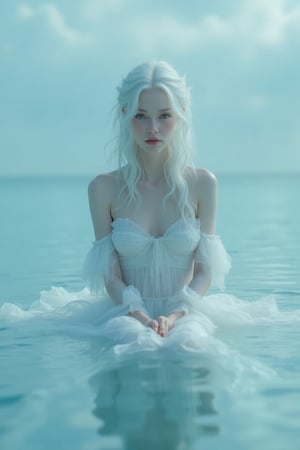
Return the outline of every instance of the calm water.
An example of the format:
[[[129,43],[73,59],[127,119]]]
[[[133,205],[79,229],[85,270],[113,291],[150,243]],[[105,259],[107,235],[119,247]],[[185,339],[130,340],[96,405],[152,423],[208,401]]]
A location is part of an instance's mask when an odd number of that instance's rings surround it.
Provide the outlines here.
[[[233,268],[227,280],[227,292],[241,299],[252,302],[264,296],[274,295],[280,312],[279,320],[261,324],[233,324],[227,316],[216,334],[219,343],[224,344],[224,352],[197,353],[147,352],[130,355],[116,353],[108,341],[75,331],[48,326],[23,319],[22,311],[40,298],[40,292],[53,286],[62,287],[71,293],[85,288],[79,276],[83,260],[93,238],[86,196],[87,179],[20,179],[0,180],[1,233],[0,238],[0,338],[0,448],[12,450],[98,450],[102,449],[129,450],[255,449],[297,450],[300,436],[300,324],[299,320],[300,298],[300,212],[299,208],[300,176],[219,176],[219,200],[218,231],[232,257]]]

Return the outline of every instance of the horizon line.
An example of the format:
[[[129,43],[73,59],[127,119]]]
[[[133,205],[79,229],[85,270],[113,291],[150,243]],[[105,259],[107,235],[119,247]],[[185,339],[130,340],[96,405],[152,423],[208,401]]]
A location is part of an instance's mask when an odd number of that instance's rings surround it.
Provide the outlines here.
[[[90,178],[94,177],[98,175],[98,173],[56,173],[49,173],[6,173],[0,174],[0,179],[35,179],[33,178],[39,179],[43,178],[47,179],[60,178],[58,179],[69,178]],[[283,175],[300,176],[300,170],[293,170],[295,171],[288,170],[256,171],[219,171],[215,170],[217,171],[213,171],[217,177],[220,176],[255,176],[253,175],[262,176],[281,176]]]

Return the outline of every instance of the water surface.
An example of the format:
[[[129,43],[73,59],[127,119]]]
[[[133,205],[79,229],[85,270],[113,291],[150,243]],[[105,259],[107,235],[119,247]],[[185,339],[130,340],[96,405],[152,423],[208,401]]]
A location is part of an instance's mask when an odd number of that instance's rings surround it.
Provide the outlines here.
[[[209,351],[202,354],[166,351],[145,352],[128,355],[115,351],[108,340],[79,332],[76,328],[64,328],[25,320],[13,321],[7,320],[40,299],[40,291],[48,291],[52,286],[63,287],[68,293],[77,292],[84,288],[80,275],[83,259],[93,239],[87,201],[87,178],[56,178],[0,179],[1,234],[0,239],[0,302],[2,306],[0,318],[0,448],[15,450],[57,449],[62,450],[139,449],[252,449],[296,450],[300,436],[300,366],[299,337],[300,281],[299,272],[300,236],[298,198],[300,187],[300,177],[284,175],[228,175],[219,177],[218,232],[231,256],[233,267],[227,281],[227,292],[245,301],[253,302],[262,297],[274,296],[282,320],[237,324],[224,315],[216,332],[216,346],[210,342]]]

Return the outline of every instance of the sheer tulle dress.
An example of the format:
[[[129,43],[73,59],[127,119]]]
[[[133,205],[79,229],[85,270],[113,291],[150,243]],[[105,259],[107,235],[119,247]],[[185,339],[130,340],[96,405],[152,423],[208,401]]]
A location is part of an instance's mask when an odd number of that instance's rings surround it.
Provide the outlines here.
[[[179,219],[168,228],[162,236],[154,237],[142,229],[140,225],[128,218],[118,218],[113,221],[111,233],[100,240],[94,242],[92,248],[86,258],[83,273],[85,279],[89,281],[91,291],[98,294],[103,307],[101,316],[99,320],[104,326],[107,333],[117,341],[145,340],[150,345],[161,338],[155,333],[127,314],[132,311],[142,309],[153,319],[161,315],[167,315],[174,311],[185,311],[185,317],[178,320],[175,327],[169,334],[169,338],[180,332],[186,338],[181,337],[181,344],[187,339],[189,335],[205,336],[212,333],[215,327],[212,321],[202,313],[200,305],[201,297],[187,287],[193,277],[193,270],[195,262],[205,264],[211,272],[212,284],[224,289],[224,278],[230,267],[230,258],[225,250],[220,238],[215,235],[206,235],[200,232],[200,223],[198,219]],[[120,265],[123,281],[128,286],[125,299],[121,305],[115,305],[105,293],[104,283],[111,279],[117,260]]]
[[[86,257],[83,269],[83,276],[90,286],[78,292],[69,292],[63,288],[55,287],[41,293],[40,299],[25,310],[16,305],[9,303],[3,304],[0,311],[0,318],[7,320],[37,319],[36,323],[42,326],[46,322],[65,331],[76,330],[77,333],[108,338],[116,348],[124,350],[150,350],[162,347],[204,351],[207,346],[214,351],[215,341],[213,337],[216,327],[248,324],[285,323],[299,319],[299,312],[285,313],[279,311],[275,299],[271,296],[252,302],[241,300],[223,292],[202,297],[188,287],[193,275],[194,263],[202,263],[211,273],[212,286],[224,291],[224,280],[231,267],[231,262],[219,236],[202,234],[199,219],[179,219],[169,227],[161,237],[154,237],[141,228],[137,223],[127,218],[119,218],[113,221],[111,232],[100,240],[95,241]],[[152,318],[179,310],[185,312],[165,338],[161,337],[150,328],[145,326],[127,313],[142,308]],[[120,266],[123,280],[127,286],[122,304],[115,304],[105,290],[105,282],[112,278],[116,261]]]
[[[180,219],[170,226],[161,237],[154,237],[145,231],[135,222],[127,218],[117,218],[112,224],[112,232],[100,240],[94,242],[92,248],[86,258],[83,270],[83,277],[88,281],[93,292],[103,291],[104,281],[108,281],[112,277],[115,261],[119,261],[123,279],[126,285],[135,287],[141,294],[145,308],[153,318],[160,314],[166,314],[174,308],[175,294],[185,287],[192,280],[194,262],[198,262],[208,266],[212,277],[212,284],[224,290],[224,278],[230,268],[230,259],[219,237],[215,235],[206,235],[200,232],[200,223],[198,219],[188,220]]]
[[[178,344],[183,347],[196,348],[203,345],[203,338],[213,334],[217,324],[213,316],[226,315],[237,322],[242,318],[252,320],[254,314],[257,318],[263,311],[263,306],[260,302],[250,307],[247,312],[248,303],[223,294],[210,295],[202,298],[194,291],[188,288],[193,275],[194,263],[202,263],[210,272],[213,286],[223,291],[225,286],[224,280],[231,267],[231,260],[219,236],[201,233],[199,219],[180,219],[170,226],[161,237],[155,237],[146,232],[140,225],[128,218],[118,218],[113,222],[111,233],[94,243],[86,258],[83,272],[85,279],[89,281],[91,291],[98,293],[101,312],[98,316],[98,325],[104,333],[116,342],[138,344],[149,346]],[[166,338],[162,338],[133,318],[128,316],[128,312],[143,308],[151,318],[181,310],[185,311],[185,316],[177,321],[175,326]],[[127,301],[120,305],[115,305],[105,293],[104,282],[111,279],[115,262],[119,262],[124,282],[129,288]],[[268,316],[270,312],[270,305],[268,304],[265,312]]]

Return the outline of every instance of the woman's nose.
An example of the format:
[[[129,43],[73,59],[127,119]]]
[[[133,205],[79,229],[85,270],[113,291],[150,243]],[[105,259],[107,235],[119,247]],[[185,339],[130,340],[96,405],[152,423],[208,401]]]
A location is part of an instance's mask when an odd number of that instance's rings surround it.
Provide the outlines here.
[[[148,133],[154,133],[158,131],[158,127],[157,122],[155,119],[151,119],[151,117],[149,120],[147,129]]]

